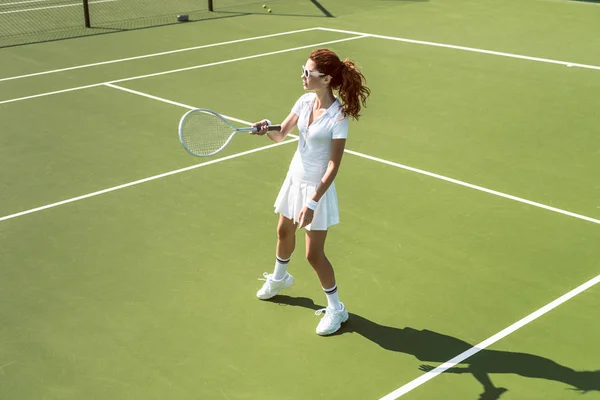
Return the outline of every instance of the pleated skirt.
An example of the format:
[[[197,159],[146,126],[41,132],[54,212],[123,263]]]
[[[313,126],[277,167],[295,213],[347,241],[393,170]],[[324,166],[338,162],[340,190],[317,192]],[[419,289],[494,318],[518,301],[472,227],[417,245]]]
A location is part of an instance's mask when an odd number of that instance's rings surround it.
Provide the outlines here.
[[[299,216],[303,208],[315,193],[318,183],[311,182],[296,178],[288,174],[283,183],[274,205],[276,214],[277,212],[297,223],[299,222]],[[338,200],[334,182],[333,182],[320,200],[314,214],[311,224],[307,225],[304,229],[311,230],[327,230],[331,226],[339,223],[339,217]]]

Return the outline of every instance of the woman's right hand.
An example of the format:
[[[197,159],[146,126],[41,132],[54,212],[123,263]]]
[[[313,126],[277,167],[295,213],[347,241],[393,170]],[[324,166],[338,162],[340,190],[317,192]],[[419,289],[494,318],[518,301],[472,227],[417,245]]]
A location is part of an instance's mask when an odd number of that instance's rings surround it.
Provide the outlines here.
[[[253,128],[257,128],[259,130],[255,132],[250,132],[250,134],[255,135],[261,135],[261,136],[266,134],[268,130],[269,122],[266,118],[252,125]]]

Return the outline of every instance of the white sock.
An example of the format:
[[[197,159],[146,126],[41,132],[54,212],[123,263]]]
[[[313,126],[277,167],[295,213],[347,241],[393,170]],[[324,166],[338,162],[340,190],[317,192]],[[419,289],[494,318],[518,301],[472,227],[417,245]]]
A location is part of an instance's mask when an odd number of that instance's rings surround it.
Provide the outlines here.
[[[342,307],[339,298],[338,290],[337,289],[337,285],[334,285],[333,287],[329,289],[323,288],[324,291],[326,295],[328,303],[328,308],[331,308],[335,310],[340,310]]]
[[[274,280],[282,280],[285,276],[287,272],[288,263],[289,263],[291,257],[287,259],[283,259],[277,256],[276,257],[276,261],[273,276],[274,274]]]

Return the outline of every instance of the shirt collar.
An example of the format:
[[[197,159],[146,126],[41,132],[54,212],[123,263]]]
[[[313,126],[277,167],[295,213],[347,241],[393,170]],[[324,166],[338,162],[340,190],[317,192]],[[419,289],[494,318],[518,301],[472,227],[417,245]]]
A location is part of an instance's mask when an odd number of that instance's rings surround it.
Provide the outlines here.
[[[325,114],[331,117],[336,117],[339,112],[341,108],[341,103],[340,103],[338,98],[336,97],[335,96],[335,100],[332,104],[325,112]]]

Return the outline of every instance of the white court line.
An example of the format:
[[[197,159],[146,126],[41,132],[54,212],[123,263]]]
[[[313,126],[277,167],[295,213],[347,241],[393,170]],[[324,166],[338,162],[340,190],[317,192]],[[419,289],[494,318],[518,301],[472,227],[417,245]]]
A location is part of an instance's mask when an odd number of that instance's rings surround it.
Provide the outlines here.
[[[348,153],[367,159],[406,170],[449,182],[466,187],[519,202],[558,213],[583,220],[597,224],[600,224],[600,220],[589,217],[539,203],[501,192],[489,189],[451,178],[441,175],[419,169],[390,161],[350,150],[346,150]]]
[[[60,8],[78,6],[82,6],[83,3],[75,3],[77,4],[72,4],[60,5],[44,7],[31,8],[25,9],[0,12],[0,14],[8,14],[33,11]],[[98,0],[96,1],[91,1],[88,3],[92,4],[110,2],[118,1],[116,0]]]
[[[226,45],[274,37],[299,33],[315,30],[319,28],[309,28],[305,29],[284,32],[247,38],[221,42],[174,50],[137,56],[100,62],[69,67],[15,76],[3,78],[0,78],[0,82],[25,78],[67,71],[97,66],[117,63],[172,54]]]
[[[167,99],[142,92],[109,83],[104,84],[104,85],[112,88],[131,93],[140,96],[145,97],[162,102],[191,110],[198,108],[189,105],[177,102]],[[221,114],[224,118],[229,120],[237,122],[250,126],[253,123],[243,120],[239,119],[229,116]],[[297,135],[292,134],[288,134],[287,136],[294,139],[300,139]]]
[[[29,3],[44,2],[49,1],[47,0],[29,0],[25,1],[16,2],[6,3],[0,3],[0,7],[5,6],[12,5],[16,5]]]
[[[139,79],[159,76],[173,73],[193,70],[201,68],[230,63],[239,61],[246,60],[284,53],[298,50],[322,46],[328,44],[338,43],[348,41],[365,38],[369,36],[356,36],[354,37],[340,39],[318,43],[292,48],[270,52],[249,56],[217,62],[202,65],[183,68],[162,72],[155,73],[139,76],[111,81],[107,83],[116,83]]]
[[[6,100],[0,101],[0,105],[36,98],[62,93],[95,87],[107,84],[108,83],[116,83],[163,75],[179,72],[188,71],[213,66],[236,62],[239,61],[252,59],[294,51],[303,49],[312,48],[325,45],[364,38],[368,36],[357,36],[341,39],[318,43],[292,48],[249,56],[216,62],[178,69],[138,76],[88,85],[44,93]]]
[[[600,275],[596,277],[524,318],[465,352],[457,356],[440,366],[381,398],[380,400],[394,400],[422,385],[448,369],[462,362],[473,355],[486,348],[531,322],[596,284],[600,281]],[[133,182],[60,202],[0,218],[0,222],[7,219],[13,218],[49,208],[83,199],[171,175],[232,158],[288,143],[293,141],[286,141],[205,163]],[[390,165],[404,168],[409,170],[481,190],[494,194],[501,193],[472,185],[449,178],[408,167],[352,151],[346,149],[348,153]],[[119,86],[106,82],[106,86],[166,103],[193,110],[193,106],[188,105]],[[522,200],[513,196],[500,194],[504,197]],[[524,200],[528,204],[540,206],[540,204]],[[247,121],[235,119],[234,120],[250,125]],[[576,215],[568,212],[567,215]]]
[[[368,155],[347,149],[346,148],[345,152],[353,155],[381,163],[424,175],[487,193],[519,202],[565,215],[598,224],[600,224],[600,220],[589,217],[539,203],[501,192],[489,189],[452,178],[419,169]],[[120,86],[115,85],[111,82],[95,85],[95,86],[102,85],[116,89],[152,99],[187,109],[194,109],[195,107],[163,98]],[[248,125],[252,124],[246,121],[226,116],[228,119]],[[294,140],[299,138],[294,135],[290,135]]]
[[[298,141],[298,137],[294,135],[289,135],[292,139],[251,150],[220,158],[203,163],[169,172],[117,186],[80,196],[39,207],[2,217],[0,217],[0,222],[55,207],[107,193],[161,178],[220,162],[245,155],[290,143]],[[134,90],[115,85],[111,83],[104,83],[103,85],[113,88],[180,107],[188,109],[195,109],[196,107]],[[225,118],[248,125],[253,123],[239,119],[223,115]]]
[[[388,165],[435,178],[487,193],[551,211],[590,222],[600,224],[600,220],[567,211],[511,195],[482,187],[444,176],[419,169],[368,155],[347,149],[346,148],[345,152],[353,155]],[[191,106],[131,89],[107,83],[105,85],[113,88],[166,103],[184,108],[191,109],[196,108]],[[249,122],[225,116],[223,117],[248,125],[252,125]],[[291,136],[297,139],[297,136],[293,135]]]
[[[151,181],[199,168],[246,155],[294,142],[297,140],[288,140],[277,143],[224,157],[176,170],[153,176],[95,192],[50,204],[21,212],[5,216],[0,218],[0,222],[26,215],[51,208],[70,203],[118,190]]]
[[[435,377],[444,371],[461,362],[524,326],[589,288],[600,282],[600,275],[552,302],[467,351],[389,394],[381,398],[381,400],[389,400],[396,399]],[[600,221],[545,205],[484,188],[432,173],[347,150],[348,153],[423,174],[471,188],[549,210],[596,223],[600,223]],[[68,203],[148,181],[199,167],[287,143],[290,141],[279,143],[261,148],[175,171],[97,192],[19,213],[0,218],[1,221],[59,205]],[[443,44],[359,33],[347,31],[333,30],[334,31],[374,37],[463,50],[551,63],[576,66],[584,68],[600,69],[600,67],[517,55]],[[104,85],[158,100],[160,98],[114,85],[109,82],[85,86],[90,87]],[[192,107],[180,103],[165,101],[186,108]],[[125,80],[111,81],[114,83],[134,79],[130,78]],[[76,90],[80,88],[72,88],[65,91]],[[64,91],[58,91],[53,93],[59,93]],[[325,30],[330,30],[325,28],[319,28]]]
[[[494,335],[468,350],[458,355],[450,360],[386,395],[380,398],[380,400],[394,400],[398,398],[420,386],[444,372],[495,343],[545,314],[579,294],[592,287],[600,282],[600,274],[590,280],[534,312]]]
[[[24,97],[0,101],[0,105],[20,101],[41,97],[49,96],[51,95],[86,89],[89,88],[101,86],[105,83],[100,83],[71,88],[48,92],[36,95],[26,96]]]
[[[13,214],[5,216],[0,218],[0,222],[55,207],[96,196],[125,188],[172,175],[235,158],[260,151],[297,141],[298,138],[293,135],[289,135],[294,139],[284,141],[255,149],[220,158],[203,163],[165,173],[117,186],[80,196]],[[111,83],[104,83],[103,85],[120,90],[169,104],[188,109],[195,109],[196,107],[134,90],[115,85]],[[225,118],[248,125],[253,123],[239,119],[223,115]]]
[[[495,51],[488,50],[469,47],[446,44],[434,42],[423,41],[397,37],[387,36],[353,31],[319,27],[319,30],[341,33],[366,36],[382,39],[398,41],[409,43],[425,45],[466,51],[492,55],[501,56],[532,61],[562,65],[572,67],[576,67],[596,70],[600,70],[600,66],[592,65],[542,58]]]
[[[131,89],[119,86],[109,83],[105,83],[104,85],[112,88],[131,93],[140,96],[145,97],[162,102],[173,105],[188,109],[190,110],[198,108],[193,106],[188,105],[170,100]],[[247,125],[253,125],[250,122],[239,119],[225,115],[221,114],[224,118]]]

